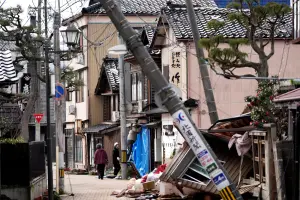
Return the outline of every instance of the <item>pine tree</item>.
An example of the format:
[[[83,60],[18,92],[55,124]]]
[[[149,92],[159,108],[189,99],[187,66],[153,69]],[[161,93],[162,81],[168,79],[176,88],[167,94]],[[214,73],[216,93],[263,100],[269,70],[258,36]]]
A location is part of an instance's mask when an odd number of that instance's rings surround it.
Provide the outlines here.
[[[198,42],[208,51],[208,61],[212,69],[220,75],[222,75],[227,78],[236,77],[235,70],[242,68],[248,68],[253,69],[258,77],[269,77],[269,69],[268,60],[274,55],[275,49],[275,33],[281,31],[285,32],[287,30],[281,30],[284,26],[287,15],[289,15],[291,10],[288,5],[271,2],[267,3],[265,6],[261,6],[259,0],[238,0],[229,4],[227,8],[228,8],[227,20],[223,21],[219,21],[215,19],[211,20],[208,24],[208,28],[212,31],[211,37],[202,39]],[[236,24],[245,30],[245,38],[227,38],[218,33],[229,23],[234,23]],[[240,47],[245,45],[251,47],[255,53],[257,53],[259,60],[255,62],[248,59],[248,53],[241,51]],[[221,44],[226,44],[226,47],[221,47]],[[221,68],[220,72],[217,71]]]

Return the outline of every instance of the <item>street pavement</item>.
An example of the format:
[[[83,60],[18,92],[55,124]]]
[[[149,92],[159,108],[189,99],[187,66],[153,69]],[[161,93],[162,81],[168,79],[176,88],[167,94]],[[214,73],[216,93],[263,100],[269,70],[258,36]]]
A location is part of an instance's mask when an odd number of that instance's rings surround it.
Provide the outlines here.
[[[74,194],[74,196],[62,196],[62,200],[117,200],[115,199],[124,200],[129,200],[129,198],[121,197],[123,198],[118,198],[114,196],[111,196],[111,193],[116,190],[121,190],[126,188],[127,184],[128,181],[124,180],[108,179],[104,178],[104,180],[99,180],[96,176],[86,175],[71,175],[65,174],[65,190],[67,194]]]

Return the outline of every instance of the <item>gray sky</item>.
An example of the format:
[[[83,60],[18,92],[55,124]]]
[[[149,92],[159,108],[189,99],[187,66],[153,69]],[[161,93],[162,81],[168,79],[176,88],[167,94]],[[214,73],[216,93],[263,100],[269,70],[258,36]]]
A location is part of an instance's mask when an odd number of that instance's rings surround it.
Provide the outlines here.
[[[61,8],[62,11],[61,15],[63,19],[67,18],[81,11],[82,8],[87,6],[89,1],[90,0],[60,0]],[[0,5],[4,4],[3,5],[2,8],[14,7],[18,5],[20,5],[22,8],[24,12],[21,16],[22,22],[24,24],[28,24],[29,22],[28,9],[29,6],[34,7],[38,6],[38,0],[0,0]],[[47,0],[48,2],[48,6],[52,8],[49,11],[49,13],[53,13],[54,11],[58,11],[57,8],[57,0]],[[52,25],[53,21],[49,18],[48,24],[49,32],[48,30],[48,34],[49,36],[52,31]],[[65,44],[63,44],[63,42],[62,38],[60,39],[61,45],[61,49],[63,49],[67,48]],[[53,64],[50,64],[50,69],[54,70],[53,69]],[[42,21],[43,22],[44,15],[43,14]],[[42,22],[42,27],[44,27],[44,25]],[[44,0],[41,1],[44,3]]]
[[[89,0],[60,0],[61,8],[63,11],[65,8],[69,8],[62,12],[62,19],[72,16],[72,12],[74,14],[76,14],[81,11],[82,7],[84,6],[84,7],[88,5]],[[24,12],[22,16],[23,20],[23,24],[24,23],[27,21],[28,17],[28,7],[31,6],[33,7],[38,5],[38,0],[0,0],[0,5],[4,2],[3,6],[4,8],[17,6],[19,4],[23,8]],[[59,0],[48,0],[48,6],[50,6],[52,8],[51,12],[54,12],[52,11],[57,10],[57,1]]]

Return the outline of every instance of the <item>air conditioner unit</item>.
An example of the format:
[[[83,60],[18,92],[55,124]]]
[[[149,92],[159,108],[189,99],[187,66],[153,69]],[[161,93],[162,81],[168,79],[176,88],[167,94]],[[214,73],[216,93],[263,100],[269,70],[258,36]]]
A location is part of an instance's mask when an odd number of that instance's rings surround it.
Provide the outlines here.
[[[114,122],[119,121],[120,117],[120,115],[119,111],[113,111],[112,113],[112,117],[111,118],[112,122]]]
[[[138,103],[138,113],[139,113],[143,112],[143,108],[146,106],[146,100],[139,100]]]
[[[69,115],[75,115],[76,109],[77,108],[73,105],[70,105],[69,108]]]

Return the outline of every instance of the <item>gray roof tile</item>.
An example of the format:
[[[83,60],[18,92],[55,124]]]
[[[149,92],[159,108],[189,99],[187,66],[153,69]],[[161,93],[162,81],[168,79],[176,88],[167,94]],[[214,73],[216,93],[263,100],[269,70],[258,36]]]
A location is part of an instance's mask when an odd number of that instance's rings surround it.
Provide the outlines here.
[[[118,91],[119,89],[119,77],[118,64],[118,60],[116,59],[111,58],[107,58],[106,60],[105,58],[102,66],[105,71],[107,78],[109,82],[110,87],[112,91]]]
[[[221,34],[226,37],[231,38],[242,38],[246,36],[246,29],[237,23],[230,22],[226,16],[231,12],[236,12],[236,11],[223,8],[211,8],[195,6],[195,11],[197,19],[198,28],[201,38],[206,38],[214,33],[210,30],[209,30],[207,25],[209,21],[215,19],[221,21],[225,21],[225,26],[216,33]],[[167,7],[163,8],[163,13],[172,29],[174,32],[177,39],[193,39],[192,32],[188,18],[187,11],[186,7],[181,5],[172,5],[172,4]],[[292,35],[292,14],[285,15],[284,23],[279,24],[275,32],[275,38],[290,38]],[[267,31],[261,30],[258,32],[265,32],[264,38],[269,36]],[[267,23],[263,26],[266,27]],[[249,12],[247,9],[245,12]]]
[[[160,13],[162,7],[166,6],[169,0],[121,0],[122,6],[122,12],[125,14],[139,14],[156,15]],[[96,3],[82,10],[83,13],[96,14],[104,14],[105,12],[103,8],[102,9],[100,3]],[[194,5],[197,5],[203,7],[217,7],[216,3],[212,0],[193,0]],[[172,3],[177,4],[185,4],[185,0],[172,0]]]
[[[17,73],[13,64],[12,56],[10,50],[1,51],[0,49],[0,82],[11,81],[16,81],[20,78],[17,77]]]

